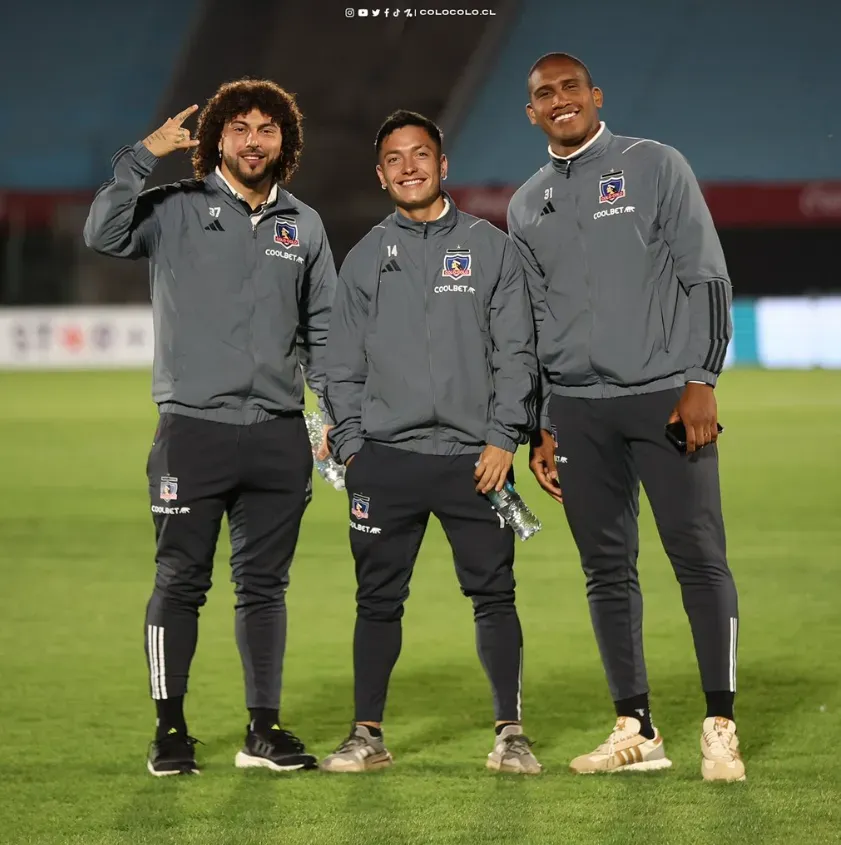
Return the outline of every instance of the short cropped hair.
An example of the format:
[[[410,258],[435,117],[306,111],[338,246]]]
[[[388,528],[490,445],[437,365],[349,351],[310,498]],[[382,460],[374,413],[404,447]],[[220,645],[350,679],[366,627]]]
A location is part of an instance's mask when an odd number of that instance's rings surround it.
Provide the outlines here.
[[[383,143],[387,137],[397,130],[409,126],[416,126],[424,129],[436,144],[440,154],[442,150],[443,138],[443,132],[433,121],[418,113],[410,110],[401,109],[390,114],[377,132],[375,143],[375,147],[378,157],[381,151]]]
[[[588,68],[580,59],[570,54],[562,52],[552,52],[542,56],[533,64],[528,73],[527,80],[527,87],[532,75],[541,65],[548,61],[555,60],[564,60],[576,65],[579,69],[583,71],[586,83],[589,88],[593,88],[594,86],[592,77]]]

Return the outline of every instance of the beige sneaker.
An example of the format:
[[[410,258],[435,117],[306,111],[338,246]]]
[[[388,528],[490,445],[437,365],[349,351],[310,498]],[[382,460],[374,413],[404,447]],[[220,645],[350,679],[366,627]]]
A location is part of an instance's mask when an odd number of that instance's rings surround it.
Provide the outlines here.
[[[662,736],[655,728],[655,738],[650,740],[640,734],[641,722],[634,717],[619,717],[612,732],[606,741],[589,754],[577,757],[570,764],[570,770],[575,774],[608,773],[627,771],[652,771],[671,767],[672,763],[666,756]]]
[[[511,724],[505,726],[495,740],[494,748],[488,756],[486,767],[494,771],[524,774],[541,774],[542,766],[531,751],[531,742],[523,733],[520,725]]]
[[[735,722],[723,717],[709,717],[704,720],[701,737],[702,763],[701,769],[704,780],[711,781],[746,781],[745,767],[741,757]]]
[[[325,758],[320,767],[322,771],[331,772],[351,773],[364,772],[391,766],[393,762],[392,756],[385,747],[383,737],[374,737],[367,726],[354,724],[347,739],[341,743],[334,753]]]

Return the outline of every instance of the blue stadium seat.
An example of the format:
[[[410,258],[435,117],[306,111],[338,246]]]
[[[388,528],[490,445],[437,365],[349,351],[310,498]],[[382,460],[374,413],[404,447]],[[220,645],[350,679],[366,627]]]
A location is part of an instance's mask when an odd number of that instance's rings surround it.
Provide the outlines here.
[[[521,15],[449,149],[451,184],[521,183],[547,160],[544,136],[526,121],[525,77],[532,62],[546,51],[567,51],[587,63],[595,79],[605,90],[604,118],[616,133],[653,138],[678,147],[690,160],[701,179],[721,181],[837,179],[840,175],[841,128],[837,111],[837,86],[841,76],[841,52],[837,45],[841,24],[841,5],[818,0],[803,0],[793,5],[782,0],[709,0],[703,3],[672,3],[667,0],[649,0],[643,5],[616,0],[593,3],[562,3],[555,0],[525,0]]]
[[[108,179],[110,155],[122,145],[132,143],[150,130],[197,7],[197,0],[147,0],[139,4],[113,3],[106,0],[80,0],[71,4],[48,0],[17,7],[14,15],[5,15],[0,34],[0,76],[4,81],[3,107],[0,116],[0,189],[49,190],[86,189]]]

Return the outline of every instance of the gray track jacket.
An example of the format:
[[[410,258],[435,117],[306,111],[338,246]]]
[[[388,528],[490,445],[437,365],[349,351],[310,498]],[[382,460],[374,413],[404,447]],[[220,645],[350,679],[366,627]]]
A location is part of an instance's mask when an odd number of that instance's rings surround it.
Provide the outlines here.
[[[722,368],[731,332],[729,308],[732,294],[722,249],[704,198],[689,165],[677,150],[653,141],[614,136],[603,126],[600,134],[574,156],[550,161],[514,194],[508,210],[509,233],[524,257],[537,330],[537,347],[544,378],[544,389],[561,395],[599,398],[664,390],[694,379],[714,385]],[[548,428],[545,395],[540,424]]]
[[[487,222],[458,211],[448,196],[450,207],[441,219],[423,224],[412,221],[396,211],[373,229],[349,253],[341,269],[328,342],[326,405],[337,426],[329,432],[333,453],[342,463],[358,451],[366,439],[421,453],[444,455],[479,452],[487,443],[514,452],[537,425],[537,371],[532,318],[521,260],[509,238]]]
[[[114,157],[114,177],[97,192],[84,228],[85,243],[96,251],[121,258],[149,257],[155,338],[153,396],[160,410],[236,424],[248,424],[304,409],[303,367],[311,390],[322,396],[324,353],[336,278],[334,262],[319,215],[282,188],[255,225],[248,205],[234,196],[217,174],[143,191],[144,181],[159,160],[140,142],[120,150]]]

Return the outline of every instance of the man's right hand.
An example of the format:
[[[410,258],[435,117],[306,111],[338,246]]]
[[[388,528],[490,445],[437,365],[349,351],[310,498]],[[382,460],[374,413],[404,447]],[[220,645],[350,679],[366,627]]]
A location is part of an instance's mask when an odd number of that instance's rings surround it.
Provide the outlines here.
[[[530,456],[529,466],[542,489],[550,495],[558,503],[563,503],[558,474],[555,464],[555,445],[554,440],[550,432],[543,430],[541,434],[542,439],[540,444],[532,446]]]
[[[144,139],[143,143],[151,153],[160,158],[180,149],[185,150],[198,146],[200,141],[190,138],[190,131],[182,127],[185,120],[198,110],[198,105],[194,104],[172,118],[168,119],[162,126]]]

